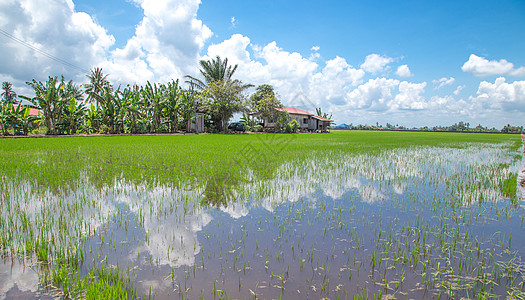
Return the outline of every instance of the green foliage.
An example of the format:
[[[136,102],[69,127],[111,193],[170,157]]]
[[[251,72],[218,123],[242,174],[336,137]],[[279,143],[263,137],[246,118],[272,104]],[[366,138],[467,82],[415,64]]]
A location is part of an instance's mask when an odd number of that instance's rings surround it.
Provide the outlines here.
[[[110,268],[103,265],[96,265],[89,273],[86,279],[80,282],[81,290],[85,291],[85,299],[120,299],[124,300],[131,299],[135,299],[139,298],[129,279],[125,279],[117,269]]]
[[[327,113],[323,113],[320,107],[318,108],[316,108],[316,112],[317,116],[324,117],[322,118],[330,119],[331,121],[332,117],[332,114],[328,115]],[[333,123],[333,122],[334,121],[330,122]]]
[[[230,176],[236,177],[248,168],[258,169],[262,167],[261,172],[272,172],[272,166],[276,166],[290,157],[300,158],[313,155],[326,156],[323,146],[329,143],[332,151],[359,153],[375,153],[381,150],[415,146],[428,146],[455,145],[459,143],[492,143],[514,141],[514,147],[520,147],[521,141],[520,136],[471,134],[463,135],[448,133],[350,131],[334,131],[329,135],[298,135],[286,143],[286,155],[267,161],[246,161],[238,158],[239,150],[249,145],[252,150],[265,153],[273,140],[280,136],[275,134],[255,135],[243,135],[243,139],[236,135],[198,135],[134,136],[46,138],[42,139],[4,139],[0,145],[0,174],[9,178],[31,178],[37,186],[59,188],[64,190],[82,183],[81,177],[85,176],[98,186],[114,184],[115,180],[122,180],[139,183],[150,182],[173,184],[195,180],[207,180],[202,174],[211,174],[217,169],[229,168],[231,172]],[[234,160],[239,163],[231,164]]]
[[[108,89],[112,89],[111,85],[107,79],[108,75],[104,75],[101,67],[92,69],[90,74],[86,76],[89,80],[88,84],[84,85],[85,89],[85,93],[88,95],[87,99],[87,103],[91,103],[95,102],[98,108],[100,103],[104,102],[104,95]]]
[[[10,103],[17,104],[16,100],[17,96],[16,92],[13,91],[12,84],[9,82],[3,82],[2,84],[2,88],[3,92],[1,94],[1,100],[0,104],[6,104]]]
[[[242,111],[244,96],[243,92],[247,88],[240,81],[234,80],[227,80],[225,81],[217,81],[209,83],[207,87],[201,95],[205,103],[204,107],[205,107],[214,123],[216,130],[221,131],[225,130],[228,120],[232,117],[233,113]]]
[[[505,125],[501,130],[502,133],[522,133],[523,131],[523,126],[512,126],[509,124],[507,125]]]
[[[257,87],[256,91],[250,98],[249,104],[251,111],[259,113],[261,118],[266,119],[278,119],[278,112],[277,108],[283,107],[281,103],[276,96],[272,85],[264,84]]]
[[[299,126],[298,122],[294,119],[293,119],[286,125],[285,132],[288,133],[297,133],[298,128]]]
[[[503,195],[511,199],[515,199],[516,198],[517,186],[517,174],[508,173],[506,177],[502,179],[499,183],[499,188]]]
[[[97,264],[90,269],[84,277],[78,276],[76,266],[68,264],[61,264],[51,272],[51,278],[53,285],[59,288],[60,293],[64,298],[79,299],[120,299],[124,300],[131,299],[138,299],[143,298],[138,295],[129,278],[125,278],[118,269],[106,266],[101,264]]]
[[[284,111],[278,111],[277,115],[277,119],[275,127],[275,131],[278,132],[282,132],[290,121],[290,117],[288,112]]]
[[[382,130],[417,131],[451,132],[467,132],[490,133],[501,133],[518,134],[523,132],[523,126],[513,126],[509,124],[504,126],[501,130],[495,128],[491,128],[485,127],[479,124],[475,127],[470,127],[470,123],[461,121],[449,126],[436,126],[430,127],[426,126],[410,128],[397,124],[395,125],[388,123],[384,127],[377,122],[375,126],[373,125],[364,125],[360,124],[356,125],[350,124],[349,126],[339,129],[360,130]]]
[[[82,101],[83,99],[82,93],[76,85],[72,81],[66,82],[63,76],[59,82],[58,77],[49,77],[45,83],[34,80],[26,83],[32,87],[35,93],[35,97],[31,98],[20,96],[23,98],[31,102],[34,106],[42,111],[42,115],[43,121],[47,129],[47,134],[62,134],[64,131],[64,126],[60,126],[65,113],[69,110],[69,106],[72,100]]]
[[[257,122],[254,118],[250,118],[250,116],[243,114],[244,115],[240,118],[240,122],[245,124],[245,126],[251,128],[249,129],[253,129],[257,124]],[[250,131],[247,129],[246,129],[246,130]]]
[[[224,82],[232,80],[232,77],[239,65],[232,66],[228,64],[228,60],[226,57],[223,61],[218,55],[215,59],[205,60],[201,60],[199,63],[201,67],[200,70],[201,75],[204,77],[204,81],[188,75],[186,77],[191,86],[196,88],[199,90],[206,90],[211,83],[215,82],[220,81]]]

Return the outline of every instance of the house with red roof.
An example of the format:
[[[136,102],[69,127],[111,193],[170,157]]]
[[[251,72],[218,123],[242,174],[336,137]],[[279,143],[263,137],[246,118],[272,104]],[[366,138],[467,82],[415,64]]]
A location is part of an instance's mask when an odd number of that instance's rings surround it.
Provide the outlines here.
[[[30,107],[29,109],[30,109],[29,115],[32,116],[39,116],[41,114],[41,110],[34,108]],[[22,110],[26,108],[25,107],[24,105],[21,105],[21,108]],[[18,106],[13,104],[13,108],[16,109],[17,107]]]
[[[330,126],[331,120],[322,117],[298,108],[288,107],[277,108],[278,111],[284,111],[288,113],[291,120],[296,120],[299,125],[299,131],[309,131],[313,132],[318,131],[326,132],[329,126]],[[264,128],[274,128],[276,125],[277,119],[264,119],[263,124]],[[257,117],[258,115],[256,112],[253,116]]]

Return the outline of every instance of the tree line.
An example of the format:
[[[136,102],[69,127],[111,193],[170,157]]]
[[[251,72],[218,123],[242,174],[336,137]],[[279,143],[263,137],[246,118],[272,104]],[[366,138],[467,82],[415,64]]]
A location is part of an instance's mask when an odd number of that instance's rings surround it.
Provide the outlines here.
[[[34,80],[25,83],[34,90],[34,97],[18,95],[13,91],[12,84],[6,81],[2,85],[2,100],[0,104],[0,129],[3,135],[9,135],[11,130],[14,134],[28,134],[38,126],[42,126],[47,134],[54,135],[84,133],[107,133],[111,134],[128,133],[162,133],[191,132],[191,124],[197,112],[202,112],[207,130],[214,132],[226,131],[229,119],[237,112],[244,112],[243,119],[247,126],[255,128],[259,123],[248,116],[248,112],[255,111],[260,112],[262,117],[277,117],[281,113],[275,109],[282,106],[275,93],[272,86],[266,84],[259,86],[251,97],[246,97],[246,91],[254,86],[232,78],[239,65],[228,65],[228,59],[222,59],[218,56],[209,60],[200,60],[200,79],[189,75],[185,76],[186,88],[177,79],[167,83],[152,83],[148,81],[145,85],[132,85],[115,87],[109,80],[109,75],[104,74],[101,68],[94,68],[87,76],[88,84],[78,85],[71,80],[67,81],[64,77],[50,77],[45,82]],[[40,110],[39,116],[30,114],[31,108]]]
[[[461,121],[449,126],[436,126],[430,127],[426,126],[420,127],[413,127],[411,128],[396,124],[396,125],[388,123],[384,126],[377,122],[376,125],[360,125],[362,124],[354,125],[352,124],[348,125],[344,125],[337,126],[338,129],[357,130],[385,130],[408,131],[422,131],[445,132],[473,132],[496,133],[523,133],[523,126],[513,126],[509,124],[505,125],[502,129],[490,128],[483,126],[480,124],[474,127],[471,127],[470,123]]]

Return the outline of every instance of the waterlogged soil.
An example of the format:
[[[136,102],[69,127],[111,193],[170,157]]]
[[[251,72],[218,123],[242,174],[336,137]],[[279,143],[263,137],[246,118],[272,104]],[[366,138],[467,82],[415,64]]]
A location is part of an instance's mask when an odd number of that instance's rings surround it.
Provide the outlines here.
[[[407,299],[497,297],[523,297],[525,239],[523,189],[519,184],[523,161],[514,159],[519,150],[510,150],[503,144],[472,144],[465,148],[417,147],[384,151],[376,155],[336,155],[299,163],[290,162],[281,166],[271,179],[261,179],[247,171],[246,182],[226,187],[224,181],[208,183],[202,186],[143,186],[120,181],[109,187],[95,188],[87,180],[80,190],[64,195],[34,193],[32,185],[5,185],[3,220],[9,217],[7,207],[14,207],[18,199],[27,199],[17,206],[36,226],[41,222],[40,209],[47,209],[51,214],[48,227],[68,234],[63,243],[76,243],[83,253],[83,262],[78,271],[82,278],[98,263],[118,269],[130,279],[139,294],[160,299],[188,298],[275,299],[342,299],[358,295],[367,297]],[[0,263],[0,299],[40,298],[48,292],[32,267],[39,262],[34,258],[24,261],[8,259]],[[509,177],[515,187],[513,196],[501,188]],[[23,237],[24,232],[12,232]]]

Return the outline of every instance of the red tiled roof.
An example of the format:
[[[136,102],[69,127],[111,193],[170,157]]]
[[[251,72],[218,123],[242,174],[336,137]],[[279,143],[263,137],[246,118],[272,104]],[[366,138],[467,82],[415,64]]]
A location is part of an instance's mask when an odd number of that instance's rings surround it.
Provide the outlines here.
[[[34,108],[30,108],[30,112],[29,115],[33,116],[37,116],[42,112],[39,110]]]
[[[291,114],[296,114],[305,115],[314,116],[314,114],[310,113],[300,109],[296,108],[287,107],[283,107],[281,108],[277,108],[277,110],[284,111],[285,111]]]
[[[39,109],[31,108],[30,107],[30,111],[29,115],[32,116],[36,116],[40,115],[41,111]],[[24,108],[23,104],[21,107],[22,111]],[[15,108],[18,106],[14,105],[12,106]]]
[[[331,122],[331,120],[326,118],[314,115],[313,118],[323,121],[326,121]]]

